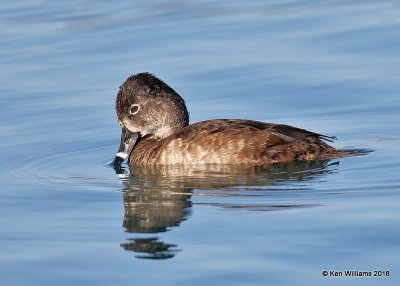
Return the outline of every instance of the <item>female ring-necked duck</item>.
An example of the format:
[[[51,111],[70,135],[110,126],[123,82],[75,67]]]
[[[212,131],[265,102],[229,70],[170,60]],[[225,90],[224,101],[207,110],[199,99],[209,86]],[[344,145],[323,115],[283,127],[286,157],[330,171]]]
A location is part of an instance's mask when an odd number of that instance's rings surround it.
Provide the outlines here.
[[[306,130],[286,125],[239,119],[218,119],[199,122],[189,125],[189,115],[184,101],[177,92],[165,83],[150,73],[139,73],[128,78],[120,88],[116,100],[116,110],[119,123],[122,127],[121,144],[112,164],[119,164],[129,157],[129,163],[133,165],[199,164],[248,164],[261,165],[294,160],[311,160],[322,158],[342,157],[346,154],[326,144],[323,140],[332,142],[336,138],[316,133]]]

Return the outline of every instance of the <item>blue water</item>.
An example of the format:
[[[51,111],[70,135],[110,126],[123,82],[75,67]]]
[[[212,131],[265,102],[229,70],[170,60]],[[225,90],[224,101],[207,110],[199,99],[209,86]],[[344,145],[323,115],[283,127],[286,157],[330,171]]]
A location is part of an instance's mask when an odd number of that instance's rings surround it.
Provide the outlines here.
[[[400,51],[400,4],[396,1],[190,1],[47,1],[4,1],[0,7],[0,239],[0,285],[398,285],[400,273],[400,155]],[[231,168],[220,166],[192,169],[149,169],[124,167],[115,170],[108,165],[117,150],[120,129],[116,121],[114,101],[119,86],[130,74],[148,70],[168,83],[185,98],[193,122],[213,118],[244,118],[289,124],[338,137],[335,148],[367,150],[363,156],[325,161],[285,164],[260,168]],[[322,276],[323,271],[385,271],[377,277],[348,277]]]

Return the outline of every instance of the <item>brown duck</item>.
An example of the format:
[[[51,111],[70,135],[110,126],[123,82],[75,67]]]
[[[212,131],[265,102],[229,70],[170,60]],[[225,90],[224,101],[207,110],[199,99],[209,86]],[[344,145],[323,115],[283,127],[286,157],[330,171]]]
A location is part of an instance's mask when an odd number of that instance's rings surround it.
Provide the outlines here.
[[[128,78],[118,91],[116,102],[116,110],[119,123],[122,127],[121,144],[112,164],[119,164],[128,158],[131,165],[207,164],[247,164],[260,165],[297,160],[311,160],[344,156],[345,152],[340,151],[326,144],[323,140],[332,142],[336,138],[316,133],[306,130],[286,125],[239,119],[219,119],[203,121],[189,125],[189,115],[184,101],[177,92],[165,83],[150,73],[139,73]]]

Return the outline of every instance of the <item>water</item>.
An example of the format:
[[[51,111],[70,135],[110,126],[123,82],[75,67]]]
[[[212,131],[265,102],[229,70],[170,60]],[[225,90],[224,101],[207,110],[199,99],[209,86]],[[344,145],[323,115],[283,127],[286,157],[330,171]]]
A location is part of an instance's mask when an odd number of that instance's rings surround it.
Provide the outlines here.
[[[93,1],[33,1],[3,2],[0,9],[0,121],[0,240],[0,276],[2,285],[322,285],[397,285],[400,273],[399,249],[400,185],[399,172],[400,68],[400,4],[396,1],[233,1],[206,2],[120,1],[113,3]],[[363,156],[307,163],[295,163],[259,168],[171,168],[151,169],[123,167],[117,171],[107,165],[117,150],[120,130],[113,110],[117,88],[130,74],[150,70],[175,88],[186,99],[192,122],[213,118],[244,118],[289,124],[338,137],[335,147],[372,151]],[[322,276],[323,271],[390,271],[379,277],[346,277]]]

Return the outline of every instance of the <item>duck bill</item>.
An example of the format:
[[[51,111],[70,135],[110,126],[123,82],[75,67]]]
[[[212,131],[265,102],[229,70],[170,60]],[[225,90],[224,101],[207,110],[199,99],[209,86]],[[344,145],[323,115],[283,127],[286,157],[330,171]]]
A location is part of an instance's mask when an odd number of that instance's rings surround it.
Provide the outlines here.
[[[135,144],[139,137],[139,133],[133,133],[128,130],[129,129],[123,128],[122,127],[121,140],[120,145],[117,153],[112,163],[112,165],[118,165],[125,161],[130,155],[135,145]]]

